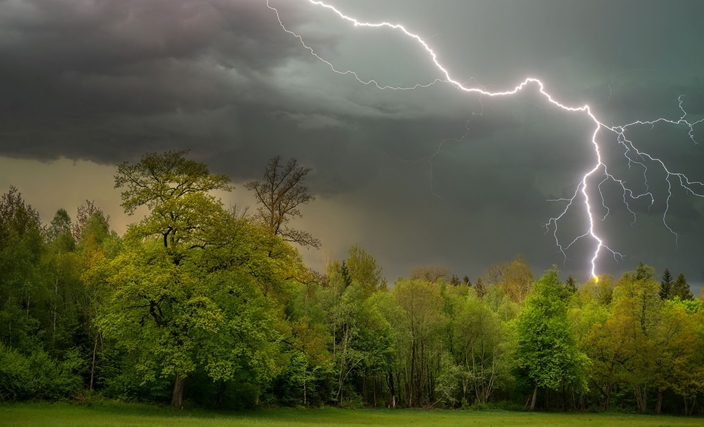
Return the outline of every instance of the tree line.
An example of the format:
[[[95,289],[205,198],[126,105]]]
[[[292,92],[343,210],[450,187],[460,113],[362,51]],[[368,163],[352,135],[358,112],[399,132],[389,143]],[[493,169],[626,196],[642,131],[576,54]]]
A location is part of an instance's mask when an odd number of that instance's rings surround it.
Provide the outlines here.
[[[321,242],[309,233],[289,227],[289,220],[301,215],[300,207],[313,199],[303,181],[310,170],[276,156],[268,164],[263,178],[246,184],[260,205],[254,213],[226,207],[212,192],[233,190],[228,177],[211,173],[206,165],[187,159],[187,150],[145,154],[139,162],[118,164],[115,182],[128,215],[145,206],[148,213],[119,236],[102,210],[89,200],[78,208],[74,221],[65,209],[59,209],[49,224],[42,224],[39,215],[13,186],[0,199],[0,400],[69,399],[97,395],[109,398],[222,408],[245,408],[259,405],[369,407],[476,408],[489,407],[576,410],[624,410],[661,413],[704,413],[704,311],[681,273],[675,280],[667,269],[658,277],[653,268],[642,264],[618,279],[602,275],[579,286],[571,276],[563,281],[554,267],[536,280],[523,256],[488,267],[477,279],[461,278],[440,267],[420,267],[389,285],[374,257],[357,245],[350,247],[346,259],[331,261],[323,274],[307,268],[294,245],[319,248]]]

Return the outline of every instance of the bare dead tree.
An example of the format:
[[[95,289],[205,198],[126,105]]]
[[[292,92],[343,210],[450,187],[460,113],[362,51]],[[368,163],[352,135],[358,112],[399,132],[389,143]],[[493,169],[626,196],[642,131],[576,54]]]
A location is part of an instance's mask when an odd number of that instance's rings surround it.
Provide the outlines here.
[[[255,193],[258,203],[262,205],[258,209],[256,217],[268,227],[274,235],[280,236],[284,240],[298,244],[304,247],[320,248],[321,244],[320,240],[314,237],[306,231],[289,228],[287,224],[291,218],[302,217],[299,206],[310,202],[315,199],[309,192],[308,187],[303,184],[305,177],[313,169],[299,166],[296,159],[292,158],[284,165],[280,156],[276,156],[270,160],[266,167],[263,179],[249,182],[244,186]]]

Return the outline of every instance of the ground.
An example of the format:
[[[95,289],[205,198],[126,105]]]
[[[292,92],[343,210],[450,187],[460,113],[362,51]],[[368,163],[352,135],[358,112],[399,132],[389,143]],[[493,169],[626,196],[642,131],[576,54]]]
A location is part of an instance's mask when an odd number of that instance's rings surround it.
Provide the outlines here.
[[[661,427],[700,426],[704,424],[703,418],[622,414],[578,413],[540,413],[496,411],[474,411],[370,410],[310,409],[272,409],[242,412],[210,412],[202,410],[191,410],[177,411],[170,408],[160,408],[146,405],[105,403],[92,405],[59,404],[18,404],[0,405],[0,423],[3,427],[26,426],[53,427],[106,426],[202,426],[206,427],[233,426],[301,427],[306,426],[342,426],[346,427],[365,426],[446,426],[450,427],[463,426],[479,427],[490,426],[537,426],[546,427],[553,426],[578,427],[585,426],[614,427],[625,426]]]

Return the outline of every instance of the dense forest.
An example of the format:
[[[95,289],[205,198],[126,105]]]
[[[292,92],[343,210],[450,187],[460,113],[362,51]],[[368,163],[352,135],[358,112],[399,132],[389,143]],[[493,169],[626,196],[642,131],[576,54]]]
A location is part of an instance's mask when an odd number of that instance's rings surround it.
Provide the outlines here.
[[[260,202],[255,212],[226,207],[212,192],[233,190],[228,177],[211,173],[206,165],[188,159],[186,150],[146,154],[139,162],[119,164],[114,181],[128,215],[143,207],[149,212],[120,236],[110,228],[110,220],[95,203],[86,200],[73,217],[60,208],[48,225],[13,186],[0,198],[0,401],[106,398],[221,408],[241,408],[257,406],[477,408],[492,407],[567,410],[613,410],[683,414],[704,414],[704,311],[684,278],[643,265],[617,279],[604,275],[581,285],[569,276],[562,281],[556,267],[536,279],[523,256],[490,266],[478,278],[460,277],[440,267],[421,267],[388,285],[374,257],[355,244],[345,259],[331,261],[323,273],[306,268],[299,254],[299,247],[317,248],[321,243],[307,232],[291,228],[289,220],[301,215],[301,206],[314,200],[303,182],[309,169],[276,157],[267,165],[262,179],[244,185]]]

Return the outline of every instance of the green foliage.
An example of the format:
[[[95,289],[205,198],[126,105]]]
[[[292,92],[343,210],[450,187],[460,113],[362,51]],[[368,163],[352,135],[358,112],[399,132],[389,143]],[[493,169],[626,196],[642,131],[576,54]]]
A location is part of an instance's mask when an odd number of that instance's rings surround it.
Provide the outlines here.
[[[668,299],[670,295],[671,290],[673,283],[673,279],[671,274],[668,268],[666,268],[663,273],[662,277],[660,290],[659,294],[661,299]]]
[[[456,363],[459,369],[458,376],[461,380],[462,390],[462,398],[486,404],[496,389],[504,386],[512,380],[512,373],[515,363],[515,340],[513,328],[509,323],[502,321],[500,315],[493,311],[474,295],[470,295],[463,299],[452,321],[452,340]]]
[[[672,286],[668,295],[668,298],[678,298],[682,300],[693,300],[694,296],[692,295],[690,287],[684,275],[680,273],[675,281]]]
[[[0,342],[13,347],[30,351],[36,343],[38,331],[41,325],[41,319],[45,314],[45,304],[47,297],[47,289],[42,285],[40,260],[45,250],[42,229],[38,212],[26,203],[15,187],[10,187],[9,191],[0,198],[0,323]]]
[[[334,404],[346,408],[381,407],[461,408],[474,410],[517,409],[527,401],[533,407],[568,410],[594,408],[632,412],[697,413],[704,391],[704,311],[681,274],[674,282],[667,269],[659,283],[652,267],[642,264],[617,280],[603,275],[579,286],[571,277],[561,284],[555,270],[548,271],[535,284],[524,257],[488,267],[473,286],[440,267],[416,268],[411,279],[399,278],[390,291],[375,258],[355,244],[344,259],[330,262],[325,275],[306,268],[298,251],[283,239],[296,236],[274,232],[261,215],[253,217],[226,210],[211,190],[230,190],[228,177],[212,175],[204,164],[185,159],[185,151],[146,154],[137,164],[121,163],[116,178],[128,214],[143,205],[149,212],[121,237],[110,229],[109,218],[90,201],[79,207],[74,224],[66,211],[60,208],[46,227],[14,187],[0,198],[0,401],[75,398],[94,405],[102,397],[226,409],[246,409],[264,405],[318,407]],[[290,182],[295,192],[282,195],[281,201],[300,195],[280,219],[298,215],[296,203],[311,200],[301,181],[308,169],[275,164],[269,166],[270,190]]]
[[[386,280],[383,276],[381,267],[377,265],[375,258],[356,244],[349,248],[348,252],[349,256],[345,263],[349,275],[350,281],[354,281],[360,284],[364,290],[365,295],[368,296],[378,290],[386,290]]]
[[[127,214],[133,214],[138,207],[145,206],[150,209],[150,214],[137,224],[131,225],[128,234],[135,238],[158,237],[162,239],[163,245],[171,251],[173,256],[177,259],[183,247],[202,246],[210,243],[218,215],[222,209],[220,202],[208,192],[215,190],[230,191],[229,178],[223,175],[211,175],[206,165],[183,158],[187,151],[170,151],[162,154],[148,153],[142,157],[141,161],[132,165],[126,162],[119,165],[115,180],[115,188],[126,188],[121,194],[123,206]]]
[[[65,359],[61,361],[53,360],[45,351],[37,350],[26,356],[13,349],[0,345],[0,400],[55,399],[75,397],[82,389],[82,379],[80,375],[85,371],[85,362],[76,348],[65,354]]]
[[[185,258],[176,266],[163,247],[157,243],[130,246],[111,263],[106,286],[112,295],[98,319],[98,325],[105,337],[115,340],[118,345],[139,355],[136,366],[143,382],[152,381],[158,377],[187,376],[201,366],[213,380],[230,380],[237,370],[246,368],[253,370],[255,379],[264,381],[277,371],[273,358],[278,338],[273,326],[275,321],[267,302],[250,277],[239,272],[221,270],[205,275],[199,265],[205,253],[195,259]]]
[[[585,354],[578,349],[574,331],[567,318],[568,306],[564,297],[566,290],[558,279],[557,270],[549,270],[535,283],[532,291],[527,298],[525,306],[517,318],[517,330],[518,340],[517,357],[522,368],[536,387],[557,390],[565,383],[582,390],[587,389],[586,369],[589,362]]]

